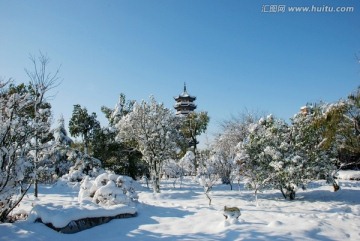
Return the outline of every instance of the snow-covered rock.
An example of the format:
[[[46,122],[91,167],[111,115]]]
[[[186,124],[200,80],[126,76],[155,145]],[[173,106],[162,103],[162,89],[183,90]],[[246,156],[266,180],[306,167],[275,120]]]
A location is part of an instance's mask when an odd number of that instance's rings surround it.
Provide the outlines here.
[[[40,219],[44,223],[48,223],[52,224],[55,228],[62,228],[69,224],[72,220],[80,220],[86,218],[106,217],[110,217],[115,216],[121,214],[135,214],[137,208],[122,204],[114,205],[105,208],[95,204],[89,202],[85,204],[66,206],[61,207],[49,205],[44,206],[40,205],[35,206],[30,213],[28,221],[33,222]]]
[[[109,206],[105,208],[95,204],[88,202],[89,203],[62,207],[49,205],[44,206],[38,205],[33,208],[29,216],[28,221],[33,222],[41,222],[45,224],[49,227],[57,231],[65,233],[75,233],[101,224],[106,223],[115,218],[133,217],[137,215],[136,208],[121,204]]]

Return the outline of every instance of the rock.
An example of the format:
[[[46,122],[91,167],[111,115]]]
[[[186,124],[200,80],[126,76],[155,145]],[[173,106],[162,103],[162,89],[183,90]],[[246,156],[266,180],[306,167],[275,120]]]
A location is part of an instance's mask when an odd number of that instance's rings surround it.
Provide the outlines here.
[[[74,220],[68,223],[65,227],[59,228],[53,226],[53,224],[49,223],[44,223],[47,226],[58,232],[63,233],[70,234],[79,232],[88,229],[92,228],[92,227],[107,223],[113,219],[128,218],[137,216],[137,215],[136,211],[134,214],[129,213],[125,213],[110,217],[103,217],[87,218],[76,220]],[[43,223],[40,217],[34,221]]]

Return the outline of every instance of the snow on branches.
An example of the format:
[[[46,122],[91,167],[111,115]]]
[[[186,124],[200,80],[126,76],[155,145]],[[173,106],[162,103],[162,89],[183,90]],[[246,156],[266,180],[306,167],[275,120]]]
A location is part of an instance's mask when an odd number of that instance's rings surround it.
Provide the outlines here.
[[[153,184],[153,188],[154,192],[160,192],[160,179],[162,162],[172,157],[177,148],[177,141],[180,136],[177,130],[178,124],[178,118],[167,108],[161,103],[157,103],[154,97],[150,97],[150,102],[143,101],[140,103],[135,103],[134,106],[133,111],[122,117],[120,121],[115,125],[119,130],[118,138],[122,140],[136,142],[138,150],[142,153],[143,157],[150,169],[151,177]]]

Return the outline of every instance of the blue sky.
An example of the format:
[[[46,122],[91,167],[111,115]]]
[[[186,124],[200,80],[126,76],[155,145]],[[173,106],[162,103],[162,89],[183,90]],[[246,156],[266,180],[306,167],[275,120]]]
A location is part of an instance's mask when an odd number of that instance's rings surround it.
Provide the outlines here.
[[[183,82],[187,83],[189,93],[197,97],[198,110],[208,111],[210,117],[209,136],[216,132],[219,122],[247,109],[267,112],[287,120],[308,102],[326,101],[331,102],[345,97],[360,84],[360,65],[354,55],[360,55],[360,0],[354,0],[235,0],[106,0],[102,1],[44,0],[0,0],[0,76],[5,79],[12,77],[17,83],[29,81],[23,68],[32,69],[28,54],[38,54],[39,50],[48,55],[52,61],[49,66],[53,71],[60,65],[63,82],[56,90],[56,97],[52,102],[55,120],[62,114],[68,123],[75,103],[79,104],[98,114],[100,120],[105,124],[105,120],[100,110],[101,106],[113,107],[122,91],[130,99],[147,99],[151,95],[171,109],[174,103],[173,97],[182,92]],[[291,6],[350,6],[355,8],[353,13],[267,13],[261,12],[263,5],[280,5]]]

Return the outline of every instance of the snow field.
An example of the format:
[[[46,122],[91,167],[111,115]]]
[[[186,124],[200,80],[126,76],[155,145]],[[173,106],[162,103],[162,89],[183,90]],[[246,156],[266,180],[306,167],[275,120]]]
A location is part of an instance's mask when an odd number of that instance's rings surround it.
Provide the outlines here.
[[[341,190],[333,192],[332,187],[321,181],[312,183],[307,190],[299,190],[294,201],[284,200],[278,190],[267,190],[259,194],[259,199],[257,205],[252,191],[244,189],[243,184],[238,191],[238,186],[234,184],[234,191],[225,185],[216,185],[211,193],[213,206],[209,206],[202,187],[191,179],[187,178],[182,182],[182,188],[173,188],[173,180],[162,180],[162,189],[160,194],[156,194],[144,187],[139,194],[139,201],[136,205],[138,216],[133,218],[112,220],[111,222],[74,234],[60,234],[48,228],[43,224],[26,221],[10,224],[0,224],[0,240],[70,240],[101,240],[105,241],[120,240],[232,240],[360,240],[360,183],[355,181],[340,181]],[[49,206],[54,205],[65,206],[77,202],[77,197],[79,186],[56,185],[52,187],[41,186],[38,203]],[[224,205],[238,207],[242,211],[239,220],[225,220],[223,213]],[[33,201],[30,195],[18,209],[30,210]]]

